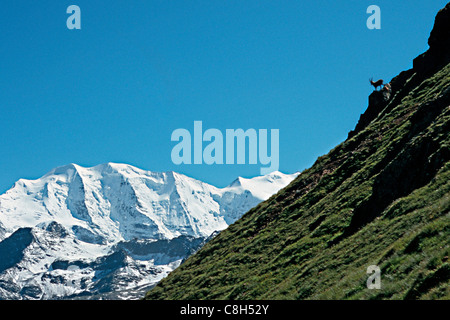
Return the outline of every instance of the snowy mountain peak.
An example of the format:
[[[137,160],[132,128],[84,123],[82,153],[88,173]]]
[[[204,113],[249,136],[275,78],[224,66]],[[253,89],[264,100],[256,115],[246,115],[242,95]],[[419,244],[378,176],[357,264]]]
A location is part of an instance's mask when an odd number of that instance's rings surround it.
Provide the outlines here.
[[[259,176],[252,178],[247,178],[239,177],[234,181],[230,184],[228,188],[239,188],[250,191],[252,195],[259,199],[264,200],[268,199],[272,195],[276,193],[281,189],[290,183],[299,173],[289,174],[285,174],[279,171],[275,171],[271,173],[263,176]]]
[[[75,288],[58,291],[53,284],[38,281],[36,277],[51,277],[60,275],[70,279],[81,277],[80,271],[74,271],[76,266],[94,269],[103,265],[103,257],[125,246],[129,253],[138,248],[140,261],[145,261],[147,268],[137,271],[139,282],[144,275],[148,276],[156,261],[167,263],[163,273],[172,270],[177,264],[170,264],[184,257],[167,256],[167,252],[149,256],[144,249],[155,251],[154,247],[168,248],[172,245],[195,246],[190,239],[205,239],[217,231],[222,230],[242,216],[247,211],[291,182],[298,174],[288,175],[278,172],[250,179],[240,177],[228,187],[219,188],[172,171],[160,173],[143,170],[127,164],[107,163],[91,167],[83,167],[76,164],[70,164],[53,169],[42,177],[35,180],[20,179],[14,186],[0,197],[0,239],[4,253],[8,252],[9,242],[18,237],[17,231],[22,230],[19,234],[32,234],[32,240],[27,236],[22,248],[12,259],[17,262],[0,271],[0,281],[18,281],[22,284],[32,282],[43,292],[41,297],[67,296],[83,290]],[[74,264],[73,269],[63,271],[54,266],[61,266],[62,260],[64,265]],[[130,263],[135,264],[135,256],[127,258]],[[9,296],[0,289],[0,298]],[[152,282],[161,277],[154,275]]]
[[[43,222],[55,221],[70,229],[83,227],[107,242],[137,238],[147,238],[170,239],[181,235],[206,236],[217,230],[221,230],[236,219],[236,208],[229,205],[229,194],[233,193],[233,199],[246,192],[252,195],[248,207],[239,210],[249,210],[255,203],[266,199],[293,180],[297,174],[289,175],[278,172],[250,179],[240,177],[228,187],[218,188],[175,172],[158,173],[144,170],[126,164],[107,163],[88,168],[73,164],[55,168],[38,180],[19,180],[14,187],[0,197],[0,221],[9,233],[21,227],[32,227]],[[225,204],[226,210],[221,210]]]

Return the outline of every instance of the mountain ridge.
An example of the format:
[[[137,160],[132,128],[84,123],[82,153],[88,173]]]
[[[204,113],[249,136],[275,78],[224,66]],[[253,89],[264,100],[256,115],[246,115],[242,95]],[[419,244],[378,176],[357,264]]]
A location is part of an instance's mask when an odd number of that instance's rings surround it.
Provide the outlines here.
[[[450,20],[450,2],[437,14],[429,42],[431,48],[415,59],[412,68],[391,79],[391,90],[373,92],[369,97],[369,106],[345,141],[317,159],[311,168],[304,170],[293,182],[269,199],[257,205],[191,256],[177,269],[146,294],[145,299],[386,299],[449,299],[450,270],[448,259],[450,247],[450,39],[448,24]],[[381,290],[372,290],[367,286],[368,266],[379,266],[381,277]]]
[[[145,190],[132,184],[135,182],[142,183],[142,187],[154,192],[154,198],[147,201],[168,200],[168,194],[174,193],[176,198],[180,195],[178,189],[187,186],[193,188],[193,192],[200,192],[210,191],[216,200],[231,191],[239,193],[251,192],[254,197],[262,200],[275,192],[283,185],[298,173],[292,175],[275,172],[265,176],[248,179],[239,177],[235,181],[242,179],[246,181],[273,182],[275,176],[281,182],[272,186],[266,194],[243,187],[239,188],[234,182],[223,188],[218,188],[174,171],[160,172],[155,172],[143,170],[130,165],[113,163],[110,162],[87,168],[74,164],[57,167],[53,169],[40,178],[32,180],[26,179],[19,179],[13,187],[0,196],[0,208],[6,208],[8,200],[13,202],[20,192],[25,192],[27,196],[38,193],[33,200],[43,200],[44,207],[43,211],[51,212],[56,204],[64,206],[62,199],[50,199],[49,196],[57,195],[63,192],[80,191],[79,194],[72,194],[72,198],[67,204],[67,208],[71,215],[78,220],[84,220],[88,223],[96,223],[91,219],[102,218],[91,216],[86,211],[93,210],[99,212],[105,211],[108,207],[107,203],[104,208],[92,208],[87,206],[93,202],[102,202],[102,198],[106,194],[101,194],[94,189],[102,190],[114,187],[127,187],[128,197],[135,201],[138,209],[146,209],[140,199],[136,199],[136,194]],[[9,222],[12,228],[30,226],[34,223],[26,213],[25,221],[17,220],[20,214],[14,215],[15,223],[4,218],[9,215],[5,213],[0,221],[1,225],[6,228],[5,223]],[[176,236],[170,232],[166,234],[161,230],[161,236],[170,238]],[[208,236],[203,233],[199,234],[194,231],[192,235]],[[67,188],[63,190],[57,189],[65,184]],[[229,217],[225,219],[232,222],[233,218]],[[40,213],[40,217],[46,217],[44,213]],[[34,208],[33,212],[40,211]],[[113,239],[118,239],[116,234]],[[112,181],[113,177],[118,181]],[[131,234],[128,238],[134,238]],[[54,200],[55,204],[49,201]],[[118,190],[123,193],[123,189]]]
[[[297,174],[292,175],[275,172],[260,178],[252,185],[218,188],[176,172],[153,172],[140,169],[126,164],[107,163],[87,168],[74,164],[54,168],[42,177],[34,180],[19,179],[11,189],[0,196],[0,250],[3,261],[0,265],[0,298],[13,299],[43,299],[94,298],[113,299],[136,298],[178,266],[186,257],[194,252],[219,231],[224,229],[246,211],[261,201],[259,189],[267,189],[274,193],[291,181]]]

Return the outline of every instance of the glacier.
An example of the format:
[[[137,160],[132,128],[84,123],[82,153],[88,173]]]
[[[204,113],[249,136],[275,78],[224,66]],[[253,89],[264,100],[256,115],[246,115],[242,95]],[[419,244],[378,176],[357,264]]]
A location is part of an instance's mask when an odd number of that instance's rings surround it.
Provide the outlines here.
[[[0,299],[137,299],[174,269],[218,232],[228,227],[250,209],[288,185],[300,173],[286,174],[277,171],[270,174],[249,179],[239,177],[226,188],[219,188],[176,172],[154,172],[143,170],[127,164],[106,163],[88,168],[73,164],[55,168],[41,178],[34,180],[19,179],[7,192],[0,196]]]

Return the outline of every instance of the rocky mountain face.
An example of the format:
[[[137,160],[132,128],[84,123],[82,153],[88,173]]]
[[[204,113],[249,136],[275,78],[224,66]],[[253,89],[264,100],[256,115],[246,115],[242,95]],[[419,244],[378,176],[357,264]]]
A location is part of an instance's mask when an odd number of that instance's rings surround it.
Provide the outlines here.
[[[107,163],[89,169],[73,164],[56,168],[38,180],[20,180],[0,198],[0,299],[124,299],[141,298],[148,289],[163,278],[219,231],[225,229],[245,212],[292,181],[299,174],[287,175],[277,172],[251,179],[239,178],[228,187],[219,188],[174,172],[157,173],[143,170],[124,164]]]
[[[450,249],[450,3],[438,13],[429,40],[429,50],[415,59],[412,69],[402,72],[390,82],[390,90],[371,93],[368,107],[348,139],[317,160],[313,166],[303,172],[287,187],[274,196],[258,205],[209,242],[147,294],[146,299],[446,299],[450,297],[450,265],[448,260]],[[367,285],[371,265],[379,268],[381,286],[375,290]]]

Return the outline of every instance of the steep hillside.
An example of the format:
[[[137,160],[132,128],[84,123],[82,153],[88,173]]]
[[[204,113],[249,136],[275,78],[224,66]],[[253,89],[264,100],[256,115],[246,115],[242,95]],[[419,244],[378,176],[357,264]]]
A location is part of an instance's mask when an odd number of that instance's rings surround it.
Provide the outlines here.
[[[450,265],[448,259],[450,248],[450,27],[450,3],[437,14],[429,40],[430,49],[414,60],[413,68],[400,74],[391,81],[391,88],[370,95],[368,108],[347,140],[320,158],[287,187],[250,211],[198,251],[147,294],[145,299],[423,299],[450,298]],[[376,264],[381,270],[381,289],[368,289],[366,283],[368,278],[367,267]]]

